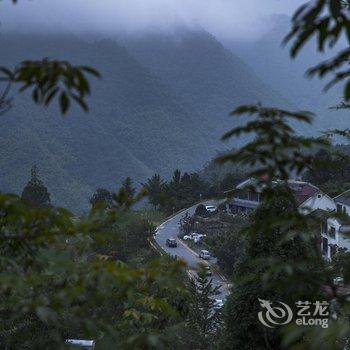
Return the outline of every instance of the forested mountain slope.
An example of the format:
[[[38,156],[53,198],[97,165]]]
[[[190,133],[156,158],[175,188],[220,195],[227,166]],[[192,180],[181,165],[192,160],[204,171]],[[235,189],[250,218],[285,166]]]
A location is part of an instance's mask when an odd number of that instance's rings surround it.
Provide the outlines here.
[[[152,35],[138,39],[125,40],[124,44],[133,55],[143,64],[148,67],[180,96],[198,112],[211,129],[214,136],[219,137],[233,125],[233,119],[228,117],[228,113],[241,104],[247,104],[259,102],[280,107],[293,108],[293,104],[284,98],[261,80],[252,69],[233,53],[228,50],[212,36],[204,31],[180,31],[175,35]]]
[[[56,106],[45,109],[34,106],[29,98],[15,96],[13,109],[2,117],[0,131],[0,190],[20,193],[28,179],[30,167],[34,162],[38,165],[41,175],[51,194],[53,203],[66,206],[75,210],[87,209],[89,196],[98,186],[116,190],[123,178],[130,176],[138,183],[157,171],[166,177],[176,168],[187,170],[198,169],[220,149],[228,146],[221,143],[218,137],[233,124],[227,113],[238,104],[261,101],[271,103],[280,103],[279,97],[265,85],[239,60],[226,50],[208,34],[188,34],[177,43],[146,38],[139,41],[140,51],[128,44],[128,51],[113,40],[87,41],[69,36],[20,36],[7,34],[0,38],[1,47],[7,48],[0,53],[0,64],[11,66],[23,58],[65,58],[76,64],[88,64],[98,69],[103,77],[101,81],[92,81],[92,97],[89,102],[90,114],[86,114],[74,107],[67,117],[61,117]],[[148,46],[149,52],[155,53],[154,60],[146,55]]]

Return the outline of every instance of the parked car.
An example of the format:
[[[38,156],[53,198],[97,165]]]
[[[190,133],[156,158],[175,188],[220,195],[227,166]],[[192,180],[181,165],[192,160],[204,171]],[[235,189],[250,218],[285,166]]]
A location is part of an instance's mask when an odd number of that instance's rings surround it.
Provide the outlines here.
[[[193,241],[197,240],[197,241],[201,239],[206,236],[206,235],[195,232],[194,232],[192,233],[191,233],[187,235],[183,236],[183,240],[195,240]]]
[[[214,306],[212,307],[216,310],[220,310],[224,305],[224,304],[223,300],[219,299],[215,299],[214,302]]]
[[[78,348],[82,350],[94,350],[95,348],[95,341],[93,340],[82,340],[72,339],[68,339],[65,341],[69,346]]]
[[[209,205],[205,206],[206,210],[211,213],[213,213],[217,211],[217,207],[212,205]]]
[[[193,242],[196,243],[202,243],[202,238],[205,236],[201,235],[198,235],[193,237]]]
[[[344,281],[343,277],[335,277],[333,280],[333,284],[336,286],[342,286],[344,285]]]
[[[201,250],[199,254],[199,257],[205,260],[209,260],[210,258],[210,253],[206,250]]]
[[[176,239],[172,238],[168,238],[166,241],[166,245],[169,247],[175,248],[177,247],[177,243]]]

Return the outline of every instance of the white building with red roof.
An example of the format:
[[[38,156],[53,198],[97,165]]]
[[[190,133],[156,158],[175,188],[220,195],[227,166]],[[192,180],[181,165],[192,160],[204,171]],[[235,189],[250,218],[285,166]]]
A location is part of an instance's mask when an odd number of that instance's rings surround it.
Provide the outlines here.
[[[323,256],[330,261],[335,253],[341,250],[350,251],[350,190],[344,192],[333,199],[312,184],[307,182],[294,180],[289,180],[288,185],[292,190],[299,205],[299,211],[305,215],[317,210],[321,211],[324,218],[321,227],[321,249]],[[250,178],[239,183],[235,188],[233,197],[228,200],[228,204],[229,210],[233,213],[249,213],[259,206],[261,199],[261,194],[263,189],[256,179]],[[278,186],[279,180],[273,182]]]
[[[340,250],[350,251],[350,190],[347,190],[333,199],[335,203],[336,208],[335,215],[326,219],[321,229],[322,242],[321,247],[323,256],[328,259],[331,260],[334,254]]]
[[[301,212],[306,214],[318,209],[326,211],[332,211],[336,209],[335,203],[331,197],[324,193],[317,187],[307,182],[294,180],[289,180],[288,183],[289,187],[293,190]],[[235,189],[233,198],[228,200],[228,204],[229,210],[233,213],[250,213],[260,204],[262,188],[258,184],[257,179],[250,178],[238,184]],[[273,182],[277,185],[280,182],[277,180]]]

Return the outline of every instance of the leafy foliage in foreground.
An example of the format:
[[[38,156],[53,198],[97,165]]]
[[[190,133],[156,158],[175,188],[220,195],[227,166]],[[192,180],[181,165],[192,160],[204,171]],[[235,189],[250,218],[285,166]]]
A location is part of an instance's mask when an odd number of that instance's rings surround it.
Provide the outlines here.
[[[46,59],[33,61],[27,60],[20,63],[15,69],[11,70],[5,67],[0,67],[1,76],[0,81],[10,85],[14,84],[19,86],[19,92],[23,92],[28,89],[31,89],[31,96],[34,102],[39,105],[48,106],[54,98],[58,95],[60,109],[62,114],[66,114],[70,107],[72,101],[76,102],[84,111],[88,111],[88,107],[85,101],[90,92],[90,87],[86,75],[92,75],[96,77],[100,76],[96,70],[87,66],[72,66],[69,62],[65,61],[52,60],[45,58]]]
[[[334,349],[334,339],[338,339],[339,348],[344,345],[344,336],[341,332],[348,332],[348,328],[344,329],[343,315],[340,311],[338,323],[331,330],[292,327],[282,330],[286,333],[281,334],[279,329],[268,331],[257,321],[258,298],[265,298],[269,300],[279,300],[292,304],[299,300],[325,300],[329,298],[324,291],[325,285],[334,291],[334,286],[325,263],[321,259],[318,236],[320,219],[312,215],[302,216],[292,192],[288,185],[288,180],[297,174],[301,175],[314,165],[313,147],[327,146],[328,141],[302,138],[296,135],[289,123],[290,118],[311,123],[309,117],[304,113],[297,113],[271,108],[265,108],[258,106],[241,106],[234,114],[250,113],[256,116],[245,125],[234,129],[224,137],[239,136],[243,133],[250,133],[257,137],[239,150],[220,158],[221,163],[229,161],[252,166],[249,176],[257,179],[257,185],[262,191],[262,203],[243,232],[247,240],[245,255],[235,268],[236,292],[229,297],[226,318],[225,339],[221,345],[225,348],[236,347],[242,349],[264,349],[268,348],[281,349],[311,349],[322,337],[323,345],[322,349]],[[279,179],[278,187],[273,181]],[[293,291],[289,288],[293,284]]]
[[[333,197],[349,189],[350,185],[350,157],[349,148],[345,145],[343,146],[335,146],[328,148],[318,150],[314,155],[313,161],[309,170],[307,170],[303,176],[305,180],[310,182],[317,186],[326,193]]]
[[[292,305],[299,300],[318,300],[317,297],[322,298],[320,287],[325,282],[321,273],[324,264],[317,248],[316,231],[309,229],[313,219],[301,216],[298,211],[298,206],[293,196],[287,187],[281,186],[273,189],[273,194],[268,190],[264,193],[265,199],[250,219],[249,223],[242,232],[245,238],[245,250],[240,259],[235,265],[234,282],[235,287],[234,292],[228,301],[226,317],[226,335],[222,342],[224,349],[234,348],[245,349],[285,349],[282,345],[282,338],[278,332],[267,329],[259,322],[257,315],[260,307],[257,299],[280,300]],[[291,290],[290,285],[294,285]]]
[[[340,295],[331,277],[334,266],[330,268],[318,257],[317,238],[310,240],[310,232],[318,232],[319,224],[314,226],[316,218],[300,216],[286,181],[294,175],[309,170],[308,174],[323,179],[326,174],[309,169],[317,163],[312,154],[301,154],[298,150],[311,149],[315,144],[313,140],[299,139],[285,121],[292,117],[310,123],[310,117],[275,109],[263,109],[259,106],[243,106],[236,110],[237,115],[244,113],[258,114],[256,118],[242,127],[234,129],[224,137],[238,136],[243,133],[252,133],[258,137],[240,150],[220,159],[223,161],[231,161],[254,166],[249,175],[258,177],[258,185],[263,186],[263,204],[256,212],[253,222],[247,228],[248,240],[254,243],[247,250],[247,259],[238,274],[243,280],[237,282],[236,293],[230,296],[228,303],[224,346],[237,346],[241,349],[348,349],[350,334],[348,318],[350,308],[347,300]],[[344,32],[348,44],[350,40],[349,2],[340,0],[319,0],[306,2],[293,16],[293,27],[285,41],[294,40],[291,50],[292,57],[296,56],[301,49],[312,36],[317,36],[319,50],[323,52],[326,46],[334,47]],[[326,329],[319,327],[300,327],[292,326],[270,331],[258,324],[256,320],[257,308],[257,300],[267,290],[266,299],[277,299],[293,302],[297,300],[319,300],[332,299],[333,311],[330,327]],[[350,60],[348,48],[331,59],[311,69],[309,74],[321,77],[334,73],[333,78],[326,88],[345,80],[344,96],[345,102],[350,99],[349,69],[341,70]],[[349,284],[349,264],[342,264],[339,270],[344,278],[345,284]],[[281,179],[283,195],[270,183],[274,179]],[[287,206],[277,202],[283,199],[292,204]],[[299,242],[299,249],[288,246]],[[277,124],[269,123],[277,117]],[[287,254],[281,259],[281,252]],[[324,291],[331,290],[330,296]],[[292,294],[289,286],[293,286]],[[276,203],[275,210],[271,207]],[[346,257],[341,263],[347,262]],[[284,136],[289,136],[285,142]]]
[[[199,272],[198,275],[191,278],[189,282],[189,309],[188,320],[187,347],[191,349],[199,349],[203,350],[208,349],[212,349],[214,344],[216,343],[220,334],[220,330],[222,325],[221,314],[220,310],[215,310],[215,293],[219,287],[213,286],[212,280],[206,276],[204,270]]]
[[[60,349],[65,338],[95,338],[102,348],[118,347],[130,349],[160,347],[165,341],[163,332],[179,320],[181,312],[180,301],[184,291],[182,283],[182,268],[179,264],[166,261],[150,262],[138,268],[134,268],[115,258],[111,251],[123,248],[122,240],[125,228],[135,222],[135,218],[126,225],[123,221],[123,214],[115,212],[102,213],[78,220],[65,210],[53,208],[29,208],[16,196],[0,195],[0,290],[1,316],[0,342],[6,349],[37,349],[41,348]],[[110,251],[98,252],[109,243]]]
[[[270,182],[274,177],[283,180],[287,180],[291,171],[298,175],[302,174],[308,167],[314,156],[306,152],[318,145],[328,145],[327,139],[315,139],[307,138],[297,135],[291,124],[294,121],[303,122],[309,124],[312,122],[312,115],[307,112],[291,112],[274,108],[266,108],[258,104],[258,105],[243,106],[239,107],[231,113],[232,116],[239,117],[246,115],[256,115],[256,117],[242,126],[235,127],[223,136],[224,140],[243,135],[251,135],[254,137],[253,141],[249,142],[241,148],[218,158],[218,161],[222,163],[229,162],[236,162],[252,169],[250,176],[259,178],[263,176]]]
[[[310,1],[301,6],[295,13],[292,20],[292,29],[285,39],[285,43],[293,40],[290,52],[292,57],[296,57],[308,41],[314,36],[317,42],[319,51],[324,52],[329,48],[333,48],[343,38],[350,43],[349,17],[350,9],[350,3],[346,0],[318,0],[316,1]],[[339,83],[345,80],[343,97],[346,102],[350,100],[350,71],[347,67],[350,59],[350,49],[346,48],[327,61],[321,63],[314,67],[309,69],[308,76],[317,76],[321,78],[332,74],[332,78],[326,86],[326,90]]]

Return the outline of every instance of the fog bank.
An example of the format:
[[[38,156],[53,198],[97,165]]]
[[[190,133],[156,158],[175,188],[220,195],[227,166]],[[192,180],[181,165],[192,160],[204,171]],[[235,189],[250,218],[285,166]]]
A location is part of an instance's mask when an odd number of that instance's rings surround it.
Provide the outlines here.
[[[0,17],[3,31],[13,31],[26,32],[30,31],[51,32],[59,32],[66,31],[78,34],[87,33],[112,34],[143,34],[147,32],[172,32],[182,27],[193,28],[199,27],[203,28],[222,40],[231,39],[249,40],[258,37],[270,29],[270,23],[265,17],[276,13],[291,14],[304,0],[173,0],[43,0],[21,1],[16,5],[12,5],[10,0],[0,2]]]

